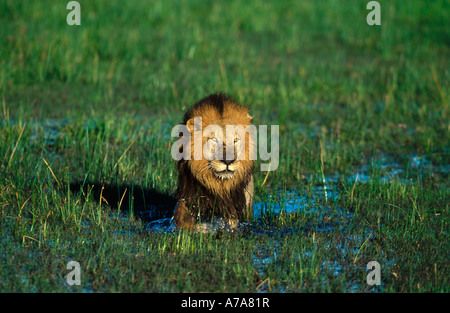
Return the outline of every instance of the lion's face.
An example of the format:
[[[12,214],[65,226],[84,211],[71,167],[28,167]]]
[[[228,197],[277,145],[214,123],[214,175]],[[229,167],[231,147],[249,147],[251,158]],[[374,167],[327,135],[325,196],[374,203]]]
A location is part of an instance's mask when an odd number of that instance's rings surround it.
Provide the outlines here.
[[[229,118],[224,119],[210,120],[203,118],[201,125],[195,124],[194,118],[188,120],[187,124],[188,128],[191,133],[191,159],[188,163],[192,173],[196,179],[211,190],[217,193],[227,192],[251,175],[254,163],[255,137],[251,123],[251,118],[246,114],[244,120]],[[201,149],[201,160],[199,154],[195,155]]]
[[[211,127],[211,131],[206,133],[207,136],[204,141],[204,147],[203,151],[205,160],[207,160],[209,170],[218,178],[222,180],[232,179],[239,170],[242,169],[242,165],[241,161],[245,159],[245,134],[235,128],[231,121],[217,121],[220,123],[215,127]],[[232,127],[225,127],[228,125]]]

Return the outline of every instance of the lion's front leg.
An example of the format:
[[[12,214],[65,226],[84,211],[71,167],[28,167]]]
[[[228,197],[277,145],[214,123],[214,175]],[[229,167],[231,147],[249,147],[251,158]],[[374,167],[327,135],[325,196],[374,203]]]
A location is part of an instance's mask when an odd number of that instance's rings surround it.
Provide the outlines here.
[[[183,200],[179,200],[176,206],[174,214],[174,221],[177,227],[177,228],[185,230],[193,231],[195,228],[196,222],[195,218],[191,215],[188,208]]]

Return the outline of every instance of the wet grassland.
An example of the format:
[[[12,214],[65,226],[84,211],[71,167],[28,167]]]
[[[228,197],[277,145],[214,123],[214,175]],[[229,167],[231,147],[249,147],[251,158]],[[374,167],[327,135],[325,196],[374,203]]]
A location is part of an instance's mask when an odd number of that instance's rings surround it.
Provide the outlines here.
[[[367,26],[365,1],[335,1],[297,2],[199,2],[157,1],[145,7],[142,1],[82,3],[82,26],[68,27],[65,7],[40,1],[29,3],[6,1],[0,4],[2,23],[0,41],[0,291],[120,292],[449,292],[449,148],[448,99],[449,12],[444,1],[382,2],[382,26]],[[276,171],[262,173],[256,165],[254,217],[233,233],[216,227],[205,233],[180,232],[171,225],[176,184],[175,164],[170,154],[172,128],[182,120],[182,113],[195,101],[214,91],[225,91],[250,108],[256,124],[280,125],[280,165]],[[80,262],[82,284],[70,286],[66,281],[68,261]],[[380,264],[381,285],[367,284],[367,264],[373,260]]]

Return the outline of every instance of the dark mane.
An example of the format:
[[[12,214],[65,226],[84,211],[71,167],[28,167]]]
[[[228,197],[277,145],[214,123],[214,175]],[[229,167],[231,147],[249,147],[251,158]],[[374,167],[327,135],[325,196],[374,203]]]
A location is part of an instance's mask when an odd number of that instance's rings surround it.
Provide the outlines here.
[[[204,98],[199,101],[185,113],[183,121],[183,124],[186,124],[189,119],[193,117],[193,111],[205,105],[208,105],[214,107],[218,112],[221,116],[222,116],[224,108],[224,103],[227,102],[235,102],[233,99],[226,95],[222,93],[216,93],[208,96]]]
[[[184,200],[192,215],[196,217],[200,211],[200,213],[203,218],[210,218],[214,215],[224,217],[228,219],[239,219],[245,217],[246,212],[245,210],[246,204],[245,199],[244,188],[248,183],[250,176],[246,177],[235,189],[230,195],[230,197],[225,198],[215,195],[194,178],[186,162],[178,163],[179,179],[178,183],[179,187],[176,192],[176,198]]]

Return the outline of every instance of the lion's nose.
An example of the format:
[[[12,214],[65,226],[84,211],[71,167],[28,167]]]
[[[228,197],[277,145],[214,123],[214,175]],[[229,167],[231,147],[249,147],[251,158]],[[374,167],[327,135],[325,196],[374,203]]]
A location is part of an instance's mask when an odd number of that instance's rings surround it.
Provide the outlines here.
[[[227,165],[233,164],[232,163],[236,160],[234,159],[230,160],[223,160],[221,161]]]

